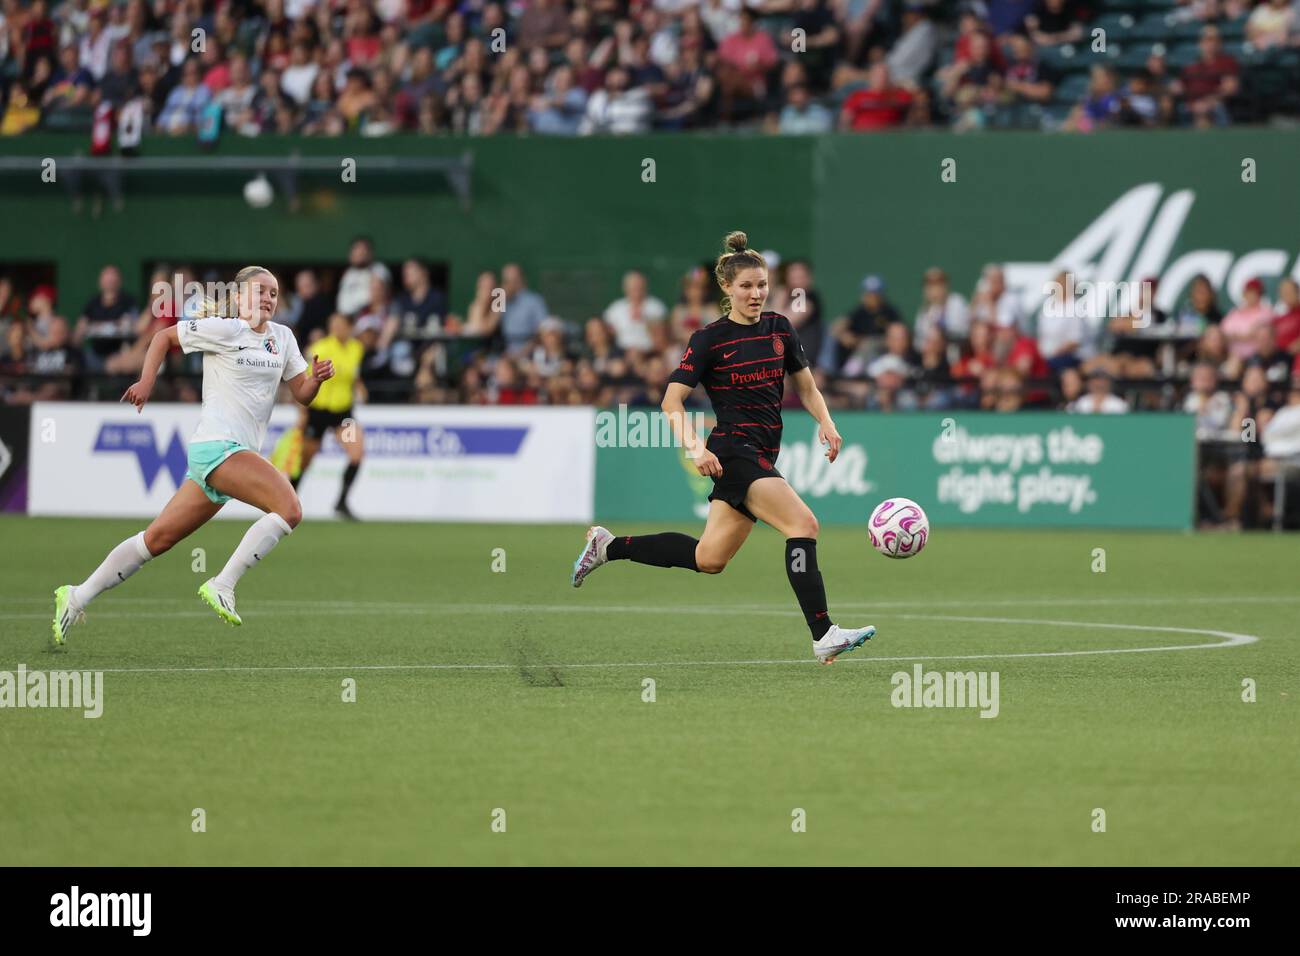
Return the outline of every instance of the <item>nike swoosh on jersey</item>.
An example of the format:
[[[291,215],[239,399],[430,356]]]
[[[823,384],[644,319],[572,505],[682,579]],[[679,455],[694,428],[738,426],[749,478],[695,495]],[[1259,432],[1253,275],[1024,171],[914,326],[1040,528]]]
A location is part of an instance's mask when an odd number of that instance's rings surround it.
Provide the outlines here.
[[[728,359],[736,354],[738,350],[723,354],[723,360]]]

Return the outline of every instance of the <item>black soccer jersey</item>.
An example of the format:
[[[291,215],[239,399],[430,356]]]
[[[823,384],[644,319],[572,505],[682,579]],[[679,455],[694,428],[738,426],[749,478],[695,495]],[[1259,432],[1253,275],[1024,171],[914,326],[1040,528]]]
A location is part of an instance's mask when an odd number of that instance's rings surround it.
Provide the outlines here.
[[[810,365],[795,330],[785,315],[764,311],[757,323],[747,326],[724,317],[694,333],[680,363],[668,380],[692,387],[702,383],[710,399],[717,422],[709,441],[718,438],[753,446],[761,452],[775,456],[779,452],[782,429],[781,411],[785,374],[796,372]]]

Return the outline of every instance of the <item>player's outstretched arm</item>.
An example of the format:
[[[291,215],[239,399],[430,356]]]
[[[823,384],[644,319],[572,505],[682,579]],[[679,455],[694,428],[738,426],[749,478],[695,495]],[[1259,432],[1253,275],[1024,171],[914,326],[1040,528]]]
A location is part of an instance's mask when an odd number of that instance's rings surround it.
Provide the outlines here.
[[[334,373],[332,362],[328,360],[321,360],[313,356],[311,368],[290,379],[288,383],[295,401],[304,406],[309,405],[315,398],[319,390],[321,383],[333,377]]]
[[[825,401],[816,384],[814,376],[810,368],[806,367],[793,374],[793,379],[797,392],[804,407],[819,424],[818,437],[822,444],[827,446],[826,456],[830,462],[835,461],[840,451],[843,441],[837,430]]]
[[[142,367],[140,379],[126,390],[121,400],[136,406],[138,414],[149,398],[155,384],[157,373],[168,351],[180,344],[176,325],[158,331],[150,341]]]

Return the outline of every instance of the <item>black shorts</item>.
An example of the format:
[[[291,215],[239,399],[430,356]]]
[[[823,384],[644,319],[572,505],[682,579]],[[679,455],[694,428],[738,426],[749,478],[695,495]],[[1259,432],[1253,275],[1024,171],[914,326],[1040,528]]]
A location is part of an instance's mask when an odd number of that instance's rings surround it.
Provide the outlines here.
[[[707,499],[723,501],[753,521],[758,520],[744,503],[750,485],[756,480],[772,477],[783,477],[775,467],[770,457],[751,446],[720,441],[708,441],[706,447],[718,457],[723,470],[722,476],[713,478],[714,487]]]
[[[333,412],[309,407],[307,421],[304,431],[305,438],[321,440],[329,429],[339,427],[352,416],[352,409],[350,408],[342,412]]]

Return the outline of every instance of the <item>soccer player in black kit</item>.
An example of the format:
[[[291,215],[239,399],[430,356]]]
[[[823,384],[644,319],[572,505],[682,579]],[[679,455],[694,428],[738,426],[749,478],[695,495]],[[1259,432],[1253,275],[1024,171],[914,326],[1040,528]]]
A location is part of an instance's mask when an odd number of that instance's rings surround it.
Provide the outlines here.
[[[769,292],[766,262],[749,247],[743,231],[727,235],[724,254],[716,261],[715,274],[725,295],[723,317],[694,333],[676,371],[671,375],[661,406],[699,472],[714,481],[705,529],[700,539],[673,532],[639,536],[617,536],[601,526],[592,527],[573,569],[572,585],[579,588],[592,570],[610,561],[625,559],[659,567],[677,567],[712,574],[720,573],[746,540],[760,518],[786,537],[785,570],[812,635],[814,656],[825,665],[873,637],[876,628],[847,629],[831,622],[816,552],[817,518],[773,465],[780,450],[784,377],[789,373],[804,407],[819,422],[819,439],[827,448],[827,459],[833,463],[843,445],[792,324],[783,314],[762,311]],[[685,413],[684,402],[700,382],[711,400],[717,423],[706,443],[697,438]]]

